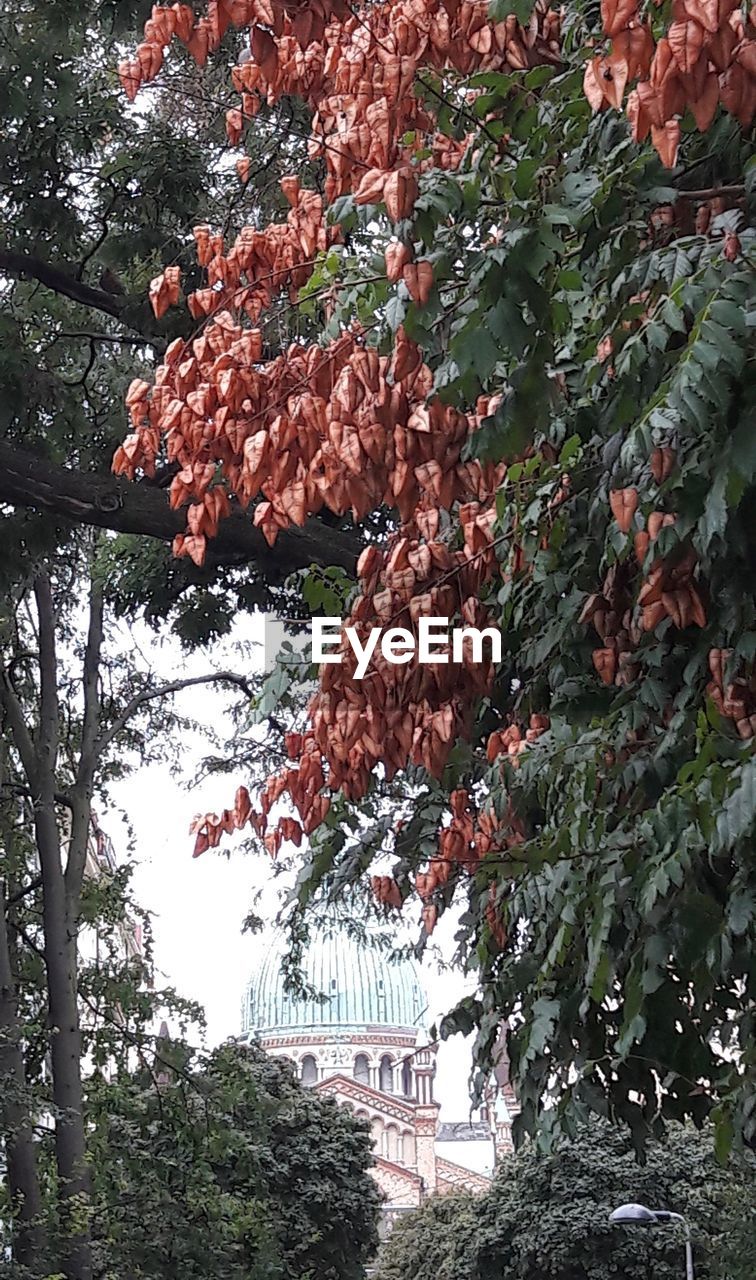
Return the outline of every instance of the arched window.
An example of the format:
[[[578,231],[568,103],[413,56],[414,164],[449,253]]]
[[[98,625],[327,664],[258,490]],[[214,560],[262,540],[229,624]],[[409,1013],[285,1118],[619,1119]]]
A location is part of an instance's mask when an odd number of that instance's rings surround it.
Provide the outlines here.
[[[391,1059],[388,1055],[384,1055],[380,1060],[379,1075],[379,1084],[381,1091],[388,1093],[393,1093],[394,1089],[393,1076],[393,1065]]]
[[[383,1122],[379,1117],[375,1117],[371,1122],[371,1136],[374,1148],[381,1154],[383,1151],[384,1127]]]
[[[411,1065],[409,1061],[404,1061],[402,1068],[402,1092],[405,1097],[410,1098],[413,1094],[413,1082]]]
[[[398,1150],[399,1132],[395,1125],[391,1124],[386,1127],[386,1155],[389,1160],[396,1161],[398,1157]]]
[[[358,1054],[354,1061],[354,1068],[353,1073],[356,1080],[364,1084],[369,1084],[369,1062],[368,1057],[364,1054]]]
[[[301,1066],[301,1080],[304,1085],[309,1086],[316,1084],[318,1076],[316,1059],[311,1055],[307,1055],[302,1059]]]
[[[415,1137],[414,1133],[408,1131],[404,1133],[403,1154],[403,1159],[405,1163],[411,1167],[416,1164],[416,1156]]]

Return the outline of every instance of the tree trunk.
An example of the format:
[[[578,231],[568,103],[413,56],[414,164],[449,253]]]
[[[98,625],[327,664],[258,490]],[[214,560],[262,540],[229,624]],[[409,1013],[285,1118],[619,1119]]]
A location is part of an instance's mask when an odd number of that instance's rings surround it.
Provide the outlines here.
[[[12,1245],[13,1259],[35,1277],[49,1273],[46,1236],[41,1212],[42,1208],[31,1114],[29,1110],[26,1077],[17,1007],[16,989],[7,924],[7,904],[4,884],[0,880],[0,1133],[4,1141],[8,1183],[15,1216]]]
[[[59,1182],[58,1201],[61,1236],[61,1269],[67,1280],[91,1280],[92,1270],[89,1225],[90,1201],[90,1174],[87,1166],[81,1066],[81,1036],[78,1001],[77,948],[77,918],[78,894],[67,893],[55,804],[59,725],[58,678],[55,632],[56,619],[49,576],[40,574],[34,585],[39,627],[40,712],[36,748],[34,799],[35,834],[42,878],[44,946],[51,1042],[56,1162]]]
[[[92,1270],[89,1235],[90,1174],[87,1166],[81,1069],[81,1036],[78,1002],[76,923],[70,916],[66,896],[57,823],[51,805],[44,804],[35,813],[35,830],[42,868],[44,945],[51,1041],[53,1099],[55,1110],[55,1147],[59,1186],[59,1209],[61,1224],[61,1268],[67,1280],[91,1280]]]

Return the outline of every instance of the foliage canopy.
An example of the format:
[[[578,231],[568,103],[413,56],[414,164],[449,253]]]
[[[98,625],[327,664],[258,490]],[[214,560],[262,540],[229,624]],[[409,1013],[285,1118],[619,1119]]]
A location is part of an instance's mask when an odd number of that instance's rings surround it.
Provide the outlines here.
[[[254,1],[190,20],[159,7],[120,77],[130,97],[162,72],[163,48],[179,40],[203,63],[231,24],[251,28],[251,53],[232,73],[238,98],[225,117],[232,145],[254,136],[256,116],[293,97],[314,112],[308,154],[322,164],[318,189],[286,176],[287,218],[227,241],[204,225],[194,231],[207,285],[187,296],[199,336],[170,346],[155,379],[132,383],[127,400],[134,430],[116,454],[116,470],[151,475],[167,455],[180,466],[170,492],[189,522],[174,550],[201,566],[225,522],[247,506],[270,545],[311,518],[388,515],[394,530],[364,550],[346,610],[355,627],[415,622],[420,612],[502,626],[507,656],[501,665],[376,666],[369,680],[357,681],[348,660],[324,670],[304,728],[285,741],[290,764],[263,788],[257,811],[238,806],[199,825],[197,853],[218,842],[224,831],[251,821],[271,852],[309,835],[299,883],[300,902],[350,889],[372,868],[374,893],[386,908],[417,895],[426,939],[440,912],[461,901],[460,953],[479,989],[444,1021],[443,1035],[477,1028],[481,1068],[489,1066],[504,1018],[524,1133],[569,1123],[588,1109],[626,1121],[638,1147],[669,1118],[715,1119],[722,1156],[736,1135],[754,1141],[754,785],[753,404],[754,165],[745,136],[754,108],[752,15],[734,4],[571,4],[563,10],[432,0],[359,7]],[[268,311],[284,303],[306,305],[323,334],[267,361],[261,344]],[[161,316],[180,292],[175,273],[152,282],[153,310]],[[295,810],[280,821],[271,809],[281,799]],[[291,671],[270,686],[287,698]],[[628,124],[617,111],[629,86]]]
[[[663,1144],[649,1143],[646,1164],[639,1166],[628,1140],[599,1121],[545,1156],[527,1148],[502,1162],[490,1191],[479,1197],[463,1195],[432,1200],[415,1213],[402,1218],[379,1254],[377,1273],[381,1280],[453,1280],[525,1280],[534,1275],[545,1280],[597,1280],[653,1275],[658,1280],[675,1280],[683,1272],[683,1237],[677,1228],[631,1229],[609,1225],[608,1216],[619,1204],[632,1202],[682,1213],[691,1223],[696,1274],[704,1280],[746,1280],[754,1247],[753,1166],[735,1161],[724,1171],[715,1160],[710,1131],[701,1135],[674,1125]]]
[[[154,1063],[160,1086],[143,1072],[91,1084],[88,1112],[94,1180],[93,1246],[98,1273],[151,1277],[179,1272],[185,1277],[251,1280],[270,1275],[286,1280],[358,1280],[377,1245],[376,1227],[380,1195],[368,1169],[372,1159],[368,1131],[347,1109],[300,1086],[290,1065],[251,1047],[223,1046],[202,1063],[169,1044],[158,1048],[164,1060]],[[181,1070],[174,1073],[165,1061],[177,1056]]]

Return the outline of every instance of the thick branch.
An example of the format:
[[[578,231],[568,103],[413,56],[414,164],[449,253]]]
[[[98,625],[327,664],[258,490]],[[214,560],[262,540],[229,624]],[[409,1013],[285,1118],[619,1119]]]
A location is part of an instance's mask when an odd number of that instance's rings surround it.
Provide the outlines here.
[[[16,277],[35,279],[48,288],[88,307],[93,308],[115,317],[119,317],[123,310],[126,299],[92,287],[77,280],[66,272],[42,260],[27,254],[0,249],[0,271]]]
[[[39,874],[25,886],[15,891],[6,898],[6,908],[20,901],[25,897],[32,893],[36,892],[42,885],[42,878]]]
[[[0,784],[0,791],[8,791],[14,795],[18,795],[33,800],[34,796],[30,788],[20,784],[7,782]],[[56,791],[54,797],[55,803],[71,810],[73,809],[73,803],[71,797],[65,793]]]
[[[0,440],[0,501],[48,512],[74,523],[89,525],[171,541],[177,533],[185,531],[185,514],[170,508],[166,492],[144,483],[131,483],[92,473],[80,473],[50,463]],[[280,533],[274,547],[270,548],[248,514],[238,511],[222,522],[217,537],[209,543],[207,564],[211,568],[254,562],[268,581],[280,581],[296,569],[315,564],[323,566],[335,565],[353,572],[361,547],[357,535],[329,528],[316,519],[310,519],[302,529],[294,528]]]
[[[23,1053],[24,1036],[19,1016],[17,993],[10,943],[5,916],[11,899],[6,899],[3,884],[0,880],[0,1128],[4,1142],[7,1179],[17,1217],[14,1233],[13,1256],[23,1269],[33,1275],[41,1275],[45,1266],[46,1239],[42,1219],[42,1206],[31,1115],[28,1102],[28,1088]]]

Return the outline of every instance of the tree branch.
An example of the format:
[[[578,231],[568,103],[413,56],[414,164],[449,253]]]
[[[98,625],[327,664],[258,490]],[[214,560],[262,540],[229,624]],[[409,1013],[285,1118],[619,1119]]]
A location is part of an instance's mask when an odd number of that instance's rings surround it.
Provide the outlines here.
[[[25,896],[38,890],[42,885],[42,875],[38,875],[26,885],[9,895],[6,900],[6,908],[22,900]]]
[[[76,785],[85,789],[90,789],[96,765],[95,746],[100,715],[99,681],[101,652],[103,637],[103,584],[93,578],[90,587],[88,636],[83,665],[83,681],[84,713],[81,744],[76,781]]]
[[[679,189],[679,196],[681,198],[702,201],[719,197],[734,196],[739,197],[745,193],[745,184],[732,184],[730,185],[720,186],[693,190]]]
[[[251,698],[254,692],[248,681],[236,673],[223,671],[210,673],[205,675],[172,681],[150,690],[144,690],[130,699],[121,714],[114,720],[109,729],[99,736],[95,750],[99,759],[103,752],[123,729],[129,720],[143,704],[193,686],[216,682],[230,683],[239,687]]]
[[[0,707],[4,712],[10,728],[12,738],[31,789],[31,795],[33,800],[37,784],[37,761],[35,747],[22,707],[9,679],[7,672],[3,671],[0,674]]]
[[[41,573],[34,582],[34,592],[38,616],[39,634],[40,710],[36,752],[39,782],[43,802],[54,803],[55,775],[57,765],[59,738],[59,714],[57,658],[55,640],[55,612],[50,581],[46,573]]]
[[[89,611],[89,623],[82,675],[84,709],[79,757],[72,795],[74,800],[72,824],[65,878],[67,891],[78,900],[84,873],[91,816],[91,806],[97,757],[96,747],[101,707],[100,692],[100,666],[103,635],[103,584],[92,576],[90,580]]]
[[[0,783],[0,791],[8,791],[15,795],[18,795],[33,801],[34,797],[30,788],[21,784],[9,782]],[[73,811],[73,802],[70,796],[65,793],[56,791],[54,796],[55,804],[68,808]]]
[[[15,277],[34,279],[48,288],[88,307],[96,309],[117,318],[122,314],[126,299],[92,287],[76,279],[65,271],[31,255],[8,250],[0,249],[0,271]]]
[[[57,515],[66,521],[170,541],[186,528],[184,513],[170,509],[166,492],[146,483],[132,483],[93,473],[80,473],[51,463],[0,440],[0,501]],[[271,549],[259,529],[253,526],[250,515],[239,510],[222,522],[217,536],[208,543],[207,568],[255,563],[269,582],[280,582],[293,571],[314,564],[325,566],[335,565],[353,573],[361,547],[360,538],[354,533],[330,528],[315,518],[308,520],[304,527],[282,531]]]
[[[48,345],[48,349],[61,339],[79,339],[116,345],[149,346],[161,353],[165,350],[166,344],[165,340],[144,335],[133,335],[113,334],[85,331],[61,331],[55,333]]]

